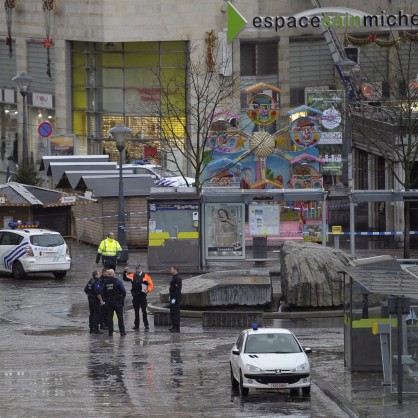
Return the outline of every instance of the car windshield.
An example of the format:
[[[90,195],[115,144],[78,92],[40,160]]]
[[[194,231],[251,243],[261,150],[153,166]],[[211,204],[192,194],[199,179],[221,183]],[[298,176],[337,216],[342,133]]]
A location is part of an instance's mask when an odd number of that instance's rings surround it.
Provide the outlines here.
[[[161,177],[173,177],[180,176],[180,174],[176,174],[176,173],[166,168],[162,167],[155,167],[153,170]]]
[[[286,353],[297,353],[301,352],[301,348],[292,334],[279,334],[263,334],[249,335],[246,342],[245,349],[244,353],[277,353],[281,354]]]
[[[30,240],[31,244],[38,246],[45,247],[54,247],[59,246],[64,244],[65,242],[61,235],[57,234],[48,234],[46,235],[34,235],[30,236]]]

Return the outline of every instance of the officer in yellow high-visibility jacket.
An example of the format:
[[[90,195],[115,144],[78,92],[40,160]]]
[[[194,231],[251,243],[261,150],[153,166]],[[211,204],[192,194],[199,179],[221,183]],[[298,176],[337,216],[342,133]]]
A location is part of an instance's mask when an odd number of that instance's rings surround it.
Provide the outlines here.
[[[110,269],[116,270],[117,261],[119,254],[122,249],[118,241],[114,237],[114,233],[109,232],[106,239],[102,240],[99,246],[96,258],[97,265],[102,257],[102,262],[105,268]]]

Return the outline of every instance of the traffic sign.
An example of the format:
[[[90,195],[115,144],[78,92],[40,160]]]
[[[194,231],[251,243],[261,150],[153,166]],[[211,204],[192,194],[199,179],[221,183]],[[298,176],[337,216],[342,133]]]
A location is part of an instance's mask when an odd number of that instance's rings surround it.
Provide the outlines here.
[[[52,125],[48,122],[42,122],[38,127],[38,131],[39,135],[43,138],[47,138],[52,135],[52,131],[53,131]]]

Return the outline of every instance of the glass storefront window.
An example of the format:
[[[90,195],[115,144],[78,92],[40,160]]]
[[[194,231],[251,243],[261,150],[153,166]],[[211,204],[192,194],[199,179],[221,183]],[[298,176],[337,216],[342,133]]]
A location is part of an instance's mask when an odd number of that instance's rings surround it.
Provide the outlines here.
[[[6,172],[8,166],[11,171],[15,171],[15,164],[17,161],[17,119],[18,115],[16,105],[0,104],[0,129],[1,133],[0,152],[0,171]]]
[[[101,78],[103,87],[113,87],[122,88],[124,84],[123,79],[123,73],[122,69],[102,69],[100,73],[99,71],[99,77],[101,74]]]
[[[108,136],[108,130],[118,124],[124,124],[133,130],[133,136],[142,141],[130,141],[127,146],[127,159],[140,159],[147,155],[155,155],[154,149],[161,150],[161,103],[167,109],[167,105],[162,102],[158,75],[162,74],[170,80],[171,98],[182,119],[181,123],[177,123],[176,132],[184,134],[185,106],[185,70],[178,67],[185,63],[187,54],[187,42],[162,42],[102,43],[98,44],[77,42],[72,42],[72,77],[73,119],[74,133],[98,142],[105,151],[114,159],[119,159],[114,141],[104,141]]]
[[[123,89],[110,89],[102,88],[102,101],[97,103],[99,109],[104,111],[108,113],[118,113],[124,109],[123,104],[124,104],[123,97]]]

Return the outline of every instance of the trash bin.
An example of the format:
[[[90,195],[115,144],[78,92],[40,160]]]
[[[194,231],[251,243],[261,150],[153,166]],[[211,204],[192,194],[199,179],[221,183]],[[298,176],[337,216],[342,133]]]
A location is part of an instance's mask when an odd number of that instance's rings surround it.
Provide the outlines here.
[[[267,259],[267,237],[265,236],[261,236],[259,237],[253,237],[253,258],[256,259]]]

